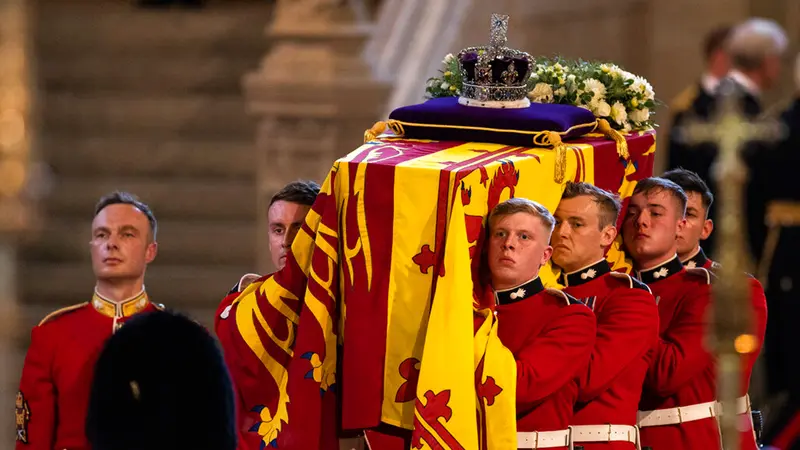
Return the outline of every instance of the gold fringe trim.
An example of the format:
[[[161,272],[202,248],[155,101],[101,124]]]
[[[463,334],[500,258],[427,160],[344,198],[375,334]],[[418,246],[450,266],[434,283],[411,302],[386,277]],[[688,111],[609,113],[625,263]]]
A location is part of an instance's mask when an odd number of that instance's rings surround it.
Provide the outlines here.
[[[364,144],[374,140],[388,129],[391,129],[394,134],[398,137],[404,136],[404,132],[403,123],[391,119],[387,121],[378,121],[369,129],[364,132]]]
[[[555,152],[554,179],[555,182],[561,184],[564,180],[566,175],[567,161],[566,153],[567,147],[562,141],[560,133],[550,131],[552,132],[546,132],[534,137],[533,142],[535,146],[544,147],[552,147]]]
[[[623,134],[611,127],[610,123],[604,119],[598,119],[598,131],[602,133],[607,138],[616,141],[617,152],[619,156],[627,160],[629,156],[628,144]]]
[[[384,133],[387,128],[387,123],[382,121],[378,121],[369,129],[364,132],[364,142],[365,144],[371,141],[376,139],[380,134]]]

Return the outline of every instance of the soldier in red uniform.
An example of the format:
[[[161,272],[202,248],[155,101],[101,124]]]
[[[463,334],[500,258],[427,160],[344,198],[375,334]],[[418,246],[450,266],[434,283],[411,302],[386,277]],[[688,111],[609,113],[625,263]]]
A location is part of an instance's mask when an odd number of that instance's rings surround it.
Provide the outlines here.
[[[704,269],[685,269],[677,256],[677,236],[685,227],[686,193],[673,182],[658,178],[648,178],[638,183],[632,196],[623,225],[623,234],[626,247],[634,261],[637,277],[651,288],[659,309],[659,338],[645,382],[640,406],[639,421],[642,445],[657,450],[714,450],[720,448],[719,430],[715,417],[717,412],[715,367],[713,357],[705,347],[706,322],[711,302],[711,273]]]
[[[678,235],[678,255],[686,268],[703,268],[714,272],[720,265],[705,256],[699,241],[706,239],[713,230],[713,224],[708,217],[710,208],[713,202],[713,195],[704,181],[694,172],[679,168],[663,173],[662,178],[672,181],[681,187],[687,195],[686,225]],[[762,284],[755,278],[744,273],[748,277],[751,291],[753,326],[752,334],[757,337],[757,344],[752,352],[747,354],[743,359],[741,393],[742,397],[739,401],[740,412],[749,411],[749,400],[747,396],[752,371],[764,343],[767,326],[767,303]],[[744,433],[741,449],[752,449],[755,445],[753,435]],[[743,417],[743,428],[754,429],[749,413]]]
[[[97,205],[91,231],[91,252],[93,269],[97,280],[92,300],[57,311],[47,316],[32,331],[31,343],[24,364],[19,391],[16,397],[16,450],[83,450],[89,448],[85,435],[84,424],[95,362],[106,340],[130,317],[142,312],[160,309],[151,303],[145,291],[143,282],[146,266],[157,256],[156,220],[149,207],[128,193],[116,192],[102,198]]]
[[[578,402],[571,422],[573,442],[587,450],[634,450],[638,441],[638,431],[635,427],[642,386],[658,336],[658,311],[656,303],[647,286],[624,273],[612,272],[604,256],[605,252],[617,236],[616,224],[621,204],[610,194],[588,183],[568,183],[555,214],[556,223],[551,242],[553,247],[553,262],[562,269],[561,281],[565,292],[581,300],[595,312],[597,323],[597,336],[589,365],[579,380]]]
[[[539,270],[548,260],[552,252],[549,242],[554,223],[554,217],[540,204],[521,198],[513,198],[496,206],[489,216],[489,238],[487,244],[487,255],[498,323],[498,335],[503,344],[513,353],[517,368],[517,413],[518,447],[522,449],[565,448],[569,445],[569,427],[578,393],[576,379],[585,372],[595,339],[595,320],[590,309],[574,298],[560,291],[544,288],[539,276]]]

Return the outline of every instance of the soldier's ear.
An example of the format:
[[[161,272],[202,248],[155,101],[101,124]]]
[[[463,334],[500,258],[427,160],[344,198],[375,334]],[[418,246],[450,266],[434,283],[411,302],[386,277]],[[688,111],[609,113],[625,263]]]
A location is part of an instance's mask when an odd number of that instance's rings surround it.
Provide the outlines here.
[[[601,242],[600,240],[601,247],[606,248],[610,246],[614,241],[618,235],[618,231],[615,225],[606,225],[601,231]]]
[[[148,264],[152,262],[155,258],[157,254],[158,246],[157,242],[155,241],[151,241],[147,246],[145,256],[145,260]]]
[[[710,236],[714,229],[714,224],[712,220],[710,219],[706,219],[703,224],[702,231],[700,236],[700,240],[704,240],[708,238]]]

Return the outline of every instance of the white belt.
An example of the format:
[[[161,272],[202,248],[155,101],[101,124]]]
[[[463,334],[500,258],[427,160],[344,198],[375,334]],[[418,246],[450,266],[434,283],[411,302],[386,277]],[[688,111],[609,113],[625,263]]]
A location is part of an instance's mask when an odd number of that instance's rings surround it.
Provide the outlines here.
[[[713,401],[693,405],[662,409],[638,412],[638,426],[641,428],[655,426],[672,425],[720,416],[722,413],[722,408],[719,402]],[[749,395],[747,395],[736,399],[736,414],[744,414],[750,411]]]
[[[570,429],[563,430],[540,432],[517,432],[517,449],[539,449],[565,447],[570,445]]]
[[[628,442],[636,444],[637,440],[638,431],[636,427],[627,425],[612,425],[580,425],[572,426],[572,439],[574,443],[589,442]]]

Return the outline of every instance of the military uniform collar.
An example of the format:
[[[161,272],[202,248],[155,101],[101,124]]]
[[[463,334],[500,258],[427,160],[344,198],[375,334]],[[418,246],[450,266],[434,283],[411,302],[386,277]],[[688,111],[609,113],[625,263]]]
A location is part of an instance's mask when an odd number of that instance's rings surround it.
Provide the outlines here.
[[[539,293],[544,290],[543,284],[538,275],[535,278],[520,285],[507,289],[494,291],[496,303],[498,305],[504,305],[514,303]]]
[[[703,268],[708,263],[708,259],[701,247],[698,247],[698,250],[691,256],[682,262],[685,267],[690,268]]]
[[[604,258],[599,261],[575,271],[567,273],[562,273],[559,281],[564,287],[577,286],[589,282],[611,271],[609,264]]]
[[[654,267],[644,270],[637,271],[636,275],[638,279],[646,284],[650,284],[667,278],[679,272],[683,269],[683,265],[676,254],[674,257]]]
[[[119,318],[128,317],[143,311],[150,302],[144,287],[138,294],[121,302],[114,302],[104,297],[95,290],[91,304],[94,309],[105,316],[112,318]]]

